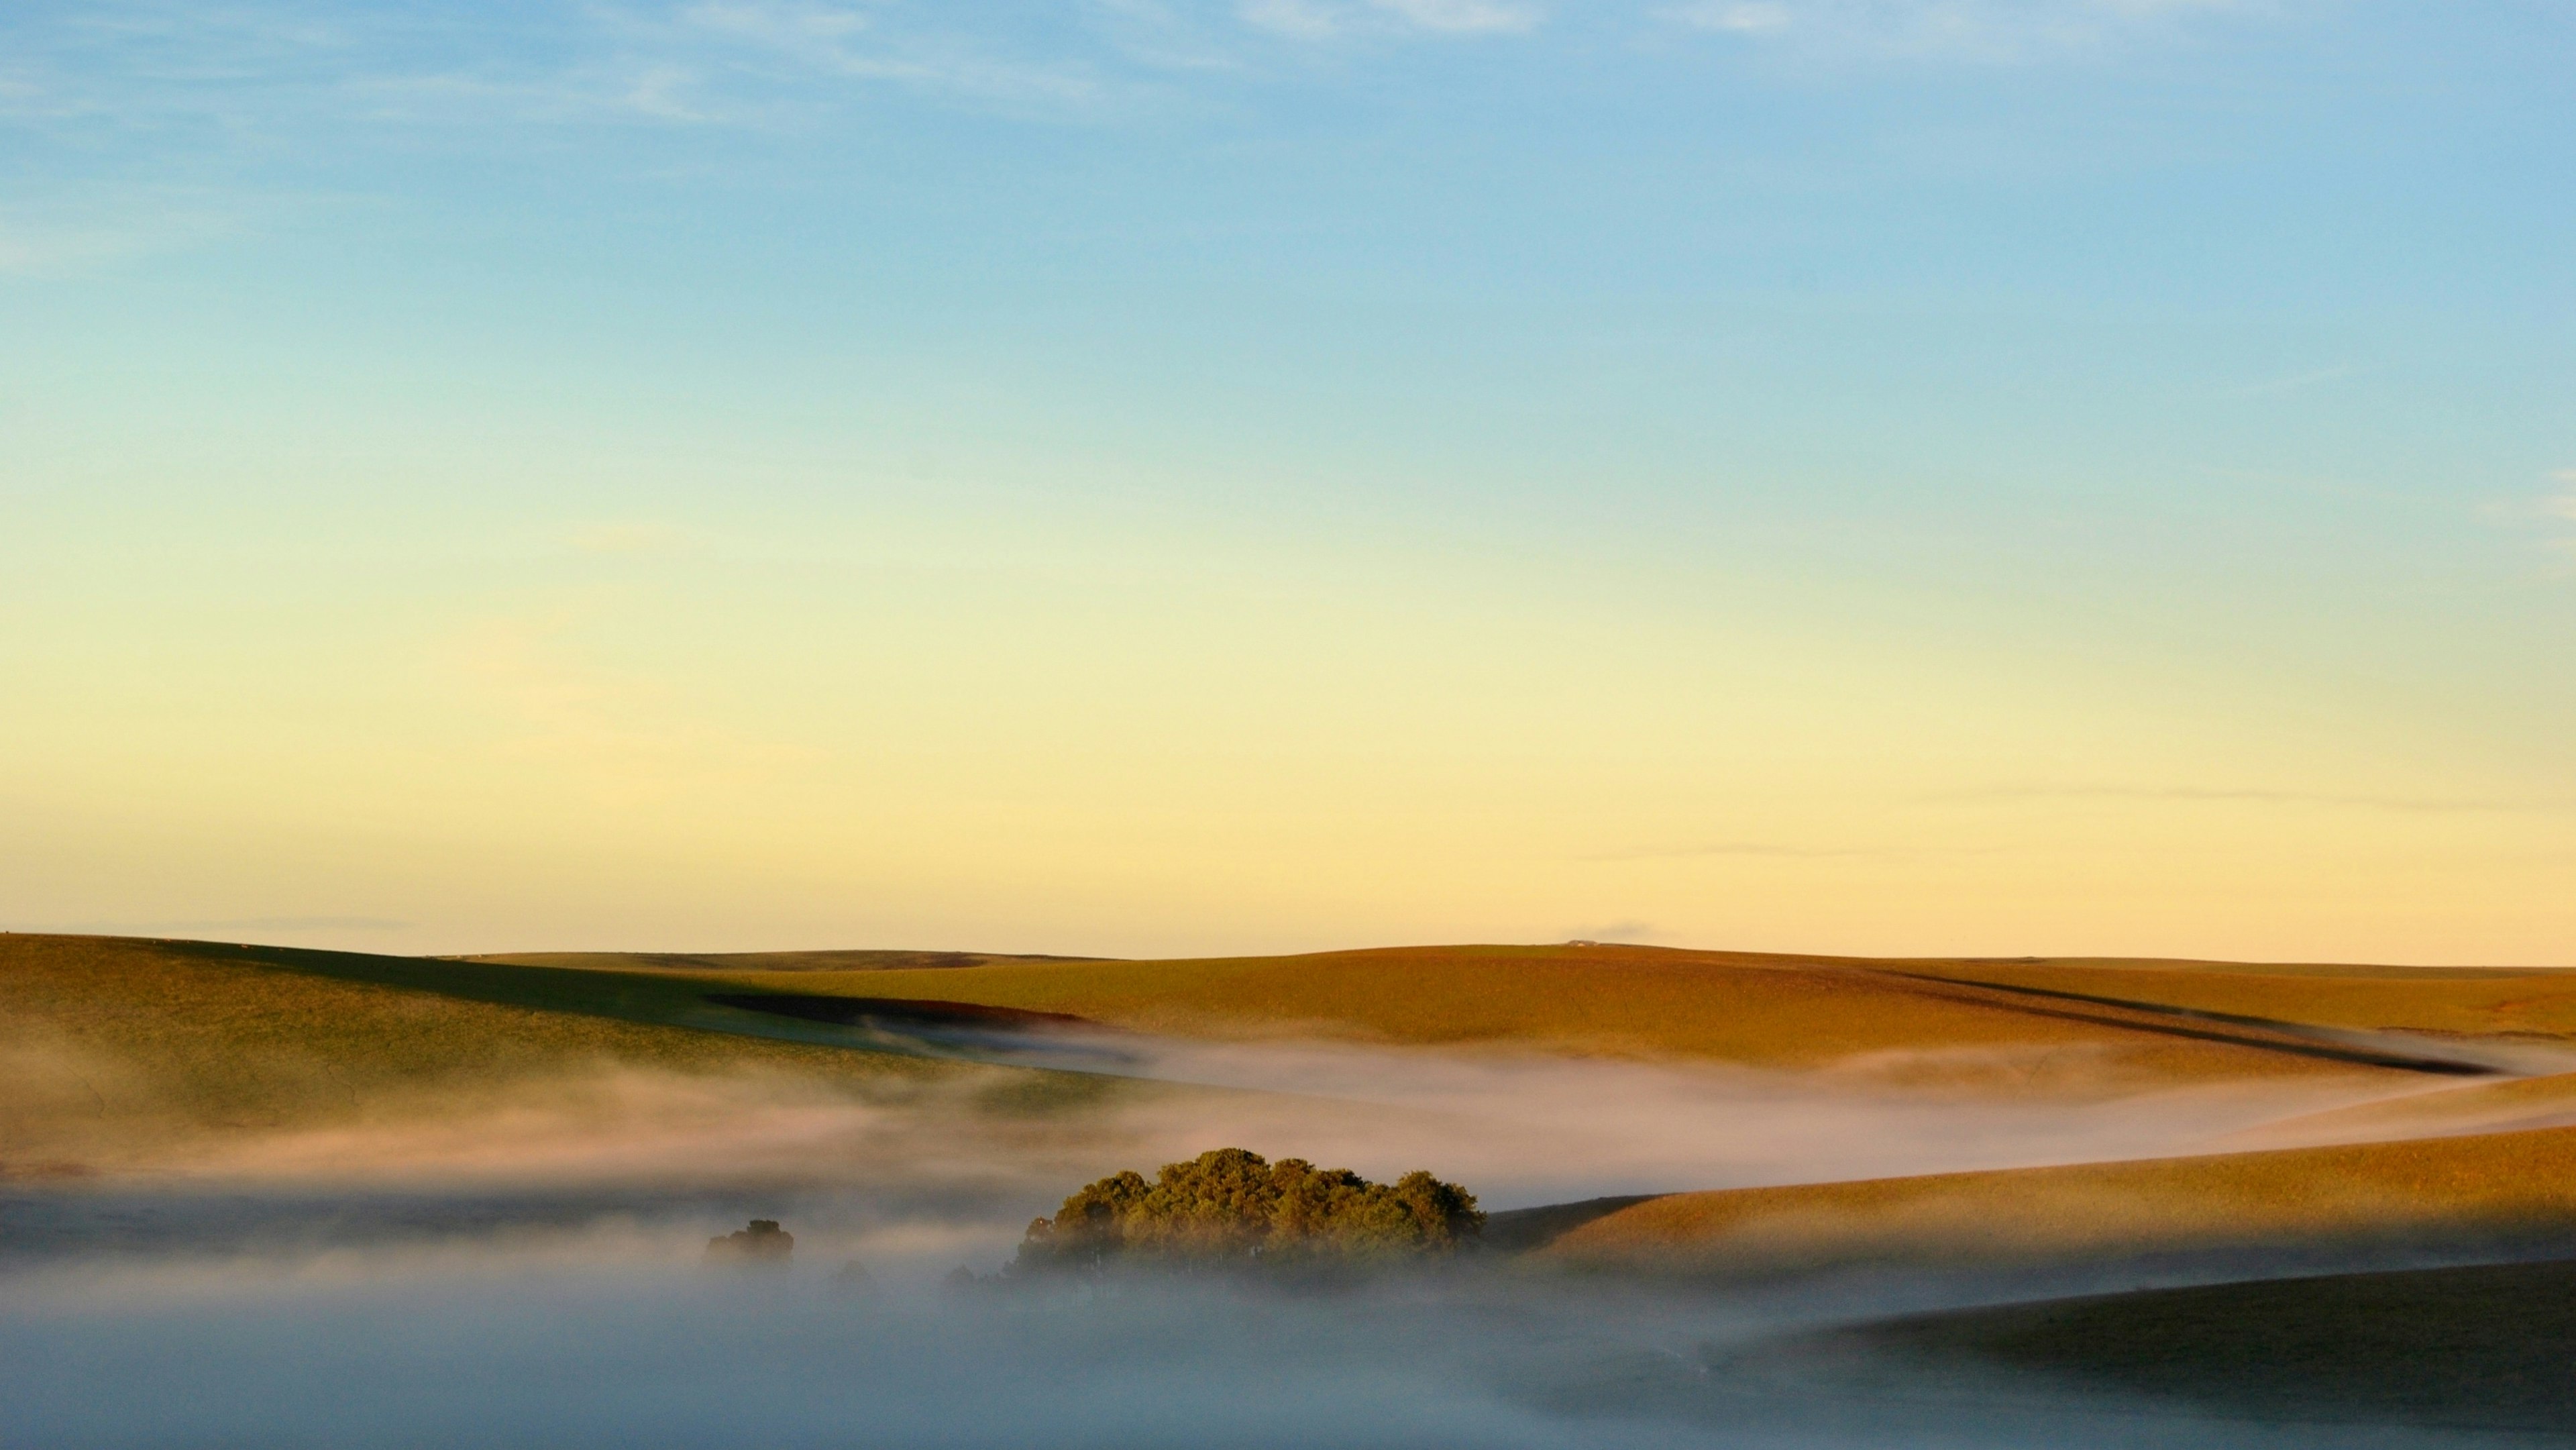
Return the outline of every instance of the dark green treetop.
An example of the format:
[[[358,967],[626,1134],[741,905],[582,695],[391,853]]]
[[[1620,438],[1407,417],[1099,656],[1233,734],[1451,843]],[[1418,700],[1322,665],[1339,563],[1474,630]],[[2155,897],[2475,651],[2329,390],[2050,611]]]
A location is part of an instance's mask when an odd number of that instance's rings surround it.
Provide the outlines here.
[[[1098,1180],[1067,1198],[1055,1216],[1032,1222],[1011,1272],[1100,1268],[1114,1261],[1149,1261],[1187,1268],[1259,1261],[1273,1264],[1372,1261],[1450,1252],[1478,1236],[1486,1219],[1467,1190],[1418,1169],[1391,1184],[1373,1183],[1346,1169],[1319,1169],[1301,1158],[1272,1163],[1247,1150],[1227,1147],[1163,1167],[1153,1181],[1129,1170]]]

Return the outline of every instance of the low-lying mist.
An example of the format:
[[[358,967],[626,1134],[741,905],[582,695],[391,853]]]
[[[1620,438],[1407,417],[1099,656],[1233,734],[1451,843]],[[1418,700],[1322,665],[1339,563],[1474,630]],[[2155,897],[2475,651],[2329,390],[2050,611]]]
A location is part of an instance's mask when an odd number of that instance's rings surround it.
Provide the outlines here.
[[[1167,1280],[960,1294],[940,1287],[954,1267],[997,1268],[1029,1222],[1082,1182],[1232,1144],[1389,1178],[1418,1167],[1467,1184],[1490,1210],[1605,1195],[2187,1152],[2249,1125],[2373,1094],[2348,1079],[2023,1097],[1894,1091],[1868,1073],[1808,1075],[1293,1042],[1225,1046],[1129,1041],[1152,1080],[1077,1079],[971,1066],[857,1087],[777,1072],[690,1073],[603,1066],[358,1109],[324,1122],[192,1136],[106,1177],[0,1185],[0,1445],[333,1445],[1580,1446],[2173,1445],[2315,1443],[2016,1382],[1968,1382],[1889,1367],[1866,1385],[1744,1368],[1728,1348],[1786,1330],[1926,1304],[1918,1290],[1840,1284],[1814,1293],[1669,1292],[1527,1272],[1493,1253],[1329,1293]],[[798,1242],[785,1272],[731,1275],[699,1263],[706,1238],[758,1217],[784,1220]],[[2335,1444],[2441,1443],[2392,1433]],[[863,1264],[864,1292],[838,1276]]]
[[[1920,1055],[1931,1072],[1988,1080],[2045,1056],[2051,1081],[2040,1090],[2014,1094],[1925,1087],[1900,1064],[1874,1059],[1861,1071],[1784,1072],[1679,1062],[1647,1062],[1298,1042],[1218,1045],[1161,1042],[1141,1055],[1159,1081],[1227,1086],[1236,1092],[1150,1095],[1121,1107],[1116,1121],[1149,1145],[1264,1143],[1268,1150],[1385,1174],[1428,1163],[1503,1208],[1613,1194],[1739,1187],[2165,1155],[2207,1150],[2224,1135],[2306,1111],[2389,1095],[2391,1086],[2333,1077],[2140,1088],[2113,1055],[2070,1047],[2035,1053],[1945,1051]]]
[[[1863,1070],[1771,1071],[1726,1066],[1294,1041],[1216,1044],[1125,1036],[1119,1046],[1131,1075],[1112,1077],[955,1065],[927,1076],[851,1082],[770,1070],[686,1071],[603,1064],[364,1102],[308,1121],[179,1132],[93,1156],[131,1174],[196,1182],[490,1186],[589,1183],[1008,1184],[1050,1182],[1236,1142],[1384,1177],[1426,1164],[1473,1186],[1493,1209],[1608,1194],[1747,1186],[2163,1155],[2212,1149],[2249,1128],[2419,1089],[2409,1080],[2328,1075],[2182,1085],[2139,1084],[2113,1055],[2074,1046],[2032,1052],[1925,1052],[1914,1070],[1873,1058]],[[1977,1079],[2032,1075],[2043,1058],[2047,1079],[2020,1093],[1923,1086],[1925,1076]],[[112,1064],[84,1063],[56,1098]]]
[[[781,1273],[703,1268],[687,1237],[628,1225],[538,1242],[496,1240],[279,1259],[181,1257],[21,1269],[0,1306],[0,1443],[53,1446],[1118,1446],[2067,1446],[2279,1445],[2317,1440],[2004,1379],[1929,1376],[1886,1365],[1865,1378],[1736,1368],[1733,1347],[1797,1320],[1711,1296],[1667,1296],[1461,1269],[1330,1293],[1286,1294],[1235,1284],[1137,1280],[1056,1293],[941,1292],[925,1274],[947,1251],[801,1230],[793,1264]],[[854,1246],[873,1256],[869,1286],[846,1290],[837,1268]],[[2352,1431],[2335,1445],[2457,1443],[2436,1437]]]

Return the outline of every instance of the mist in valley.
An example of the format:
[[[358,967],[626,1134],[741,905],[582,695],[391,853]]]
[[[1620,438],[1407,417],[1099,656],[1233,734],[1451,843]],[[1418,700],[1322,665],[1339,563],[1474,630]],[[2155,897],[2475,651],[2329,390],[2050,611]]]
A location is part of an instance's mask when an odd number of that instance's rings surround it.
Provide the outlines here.
[[[1886,1364],[1818,1368],[1738,1351],[1801,1329],[2012,1295],[2027,1283],[1869,1278],[1759,1288],[1666,1290],[1537,1271],[1490,1252],[1324,1291],[1150,1276],[959,1292],[950,1274],[999,1268],[1030,1221],[1088,1179],[1233,1144],[1388,1178],[1419,1166],[1467,1184],[1491,1211],[1595,1196],[2183,1152],[2249,1125],[2370,1094],[2347,1083],[2121,1092],[2111,1063],[2092,1089],[2021,1098],[1895,1090],[1870,1070],[1806,1075],[1286,1041],[1241,1046],[1144,1042],[1151,1079],[1075,1079],[972,1066],[865,1089],[772,1073],[574,1072],[305,1125],[189,1137],[111,1175],[0,1186],[0,1443],[59,1445],[1582,1445],[2252,1445],[2317,1443],[2312,1437],[2028,1383]],[[703,1263],[705,1240],[757,1216],[785,1222],[797,1246],[782,1272],[728,1272]],[[2343,1429],[2335,1444],[2450,1444],[2427,1435]]]
[[[943,1290],[934,1272],[962,1243],[801,1229],[793,1265],[781,1273],[711,1270],[679,1228],[627,1222],[564,1234],[286,1255],[175,1255],[17,1269],[0,1314],[0,1436],[26,1445],[697,1446],[1676,1446],[2437,1445],[2510,1441],[2353,1427],[2262,1427],[2009,1378],[1885,1365],[1738,1363],[1737,1350],[1822,1317],[1783,1303],[1540,1281],[1469,1265],[1324,1293],[1153,1279],[1046,1290]],[[870,1281],[853,1290],[840,1275],[844,1252],[864,1250]]]

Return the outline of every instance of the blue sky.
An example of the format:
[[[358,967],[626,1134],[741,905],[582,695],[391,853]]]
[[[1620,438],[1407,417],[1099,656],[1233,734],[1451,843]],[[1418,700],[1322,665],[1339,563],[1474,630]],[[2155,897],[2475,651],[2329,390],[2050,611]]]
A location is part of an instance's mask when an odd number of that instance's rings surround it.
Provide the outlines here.
[[[0,728],[0,803],[27,821],[0,925],[309,920],[314,938],[432,946],[963,943],[1071,950],[1221,950],[1599,929],[1714,945],[2544,959],[2570,941],[2576,557],[2576,190],[2565,183],[2576,6],[2104,0],[1556,5],[1499,0],[1039,5],[20,5],[0,32],[0,657],[25,701]]]

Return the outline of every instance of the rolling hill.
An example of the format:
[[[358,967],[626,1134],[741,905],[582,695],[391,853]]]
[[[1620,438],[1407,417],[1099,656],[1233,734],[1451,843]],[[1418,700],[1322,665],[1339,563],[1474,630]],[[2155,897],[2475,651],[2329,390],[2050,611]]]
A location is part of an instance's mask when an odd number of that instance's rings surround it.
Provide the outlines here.
[[[2416,1246],[2458,1248],[2560,1241],[2576,1244],[2576,1127],[2522,1132],[1667,1195],[1586,1217],[1530,1250],[1531,1263],[1563,1270],[1741,1278],[1859,1267],[1998,1267],[2293,1247],[2314,1251]]]
[[[2496,1079],[2401,1096],[2288,1118],[2237,1134],[2232,1144],[2250,1148],[2303,1144],[2352,1143],[2402,1138],[2457,1135],[2576,1125],[2576,1072]]]
[[[2064,1097],[2286,1076],[2402,1088],[2480,1072],[2477,1028],[2536,1042],[2569,1016],[2576,975],[2098,962],[1880,961],[1592,945],[1421,947],[1214,960],[1126,961],[907,951],[424,958],[182,941],[0,933],[0,1165],[67,1160],[68,1144],[277,1123],[370,1109],[384,1100],[602,1063],[698,1072],[758,1069],[882,1085],[940,1069],[903,1055],[1086,1066],[1065,1056],[1013,1057],[1011,1031],[1034,1022],[1234,1040],[1296,1035],[1374,1042],[1710,1062],[1841,1075],[1888,1086]],[[945,1037],[911,1028],[945,1014],[974,1030]],[[2385,1028],[2451,1037],[2371,1037]]]
[[[1849,1348],[1929,1369],[1946,1378],[1997,1368],[2067,1384],[2189,1404],[2208,1412],[2271,1421],[2390,1424],[2566,1433],[2576,1429],[2576,1377],[2568,1373],[2567,1348],[2576,1341],[2576,1262],[2556,1261],[2273,1279],[2058,1300],[1902,1318],[1772,1347],[1767,1356],[1785,1363],[1832,1364]]]
[[[420,1111],[541,1077],[624,1066],[682,1073],[767,1071],[880,1090],[948,1069],[939,1064],[674,1026],[696,1000],[685,990],[670,1000],[584,975],[590,996],[568,995],[545,974],[470,973],[413,959],[197,943],[0,934],[0,1175],[59,1175],[131,1161],[190,1136],[299,1125],[385,1112]]]
[[[885,963],[854,971],[806,962],[718,960],[694,976],[744,991],[956,1001],[1070,1015],[1109,1026],[1189,1036],[1240,1038],[1293,1033],[1421,1045],[1505,1045],[1581,1053],[1705,1059],[1767,1068],[1861,1067],[1898,1080],[1984,1081],[2011,1089],[2043,1085],[2052,1062],[2091,1075],[2142,1081],[2378,1070],[2477,1073],[2469,1030],[2504,996],[2542,1004],[2510,1017],[2510,1030],[2533,1038],[2542,1022],[2563,1022],[2576,1034],[2576,973],[2446,974],[2419,969],[2237,967],[2224,964],[2059,963],[2047,989],[1990,960],[1830,958],[1568,944],[1392,948],[1273,957],[1148,961],[987,960],[917,968]],[[637,957],[567,954],[521,960],[628,972]],[[2358,1040],[2370,1032],[2452,1033],[2453,1043]],[[2217,1016],[2201,1003],[2218,998],[2267,1010]]]

